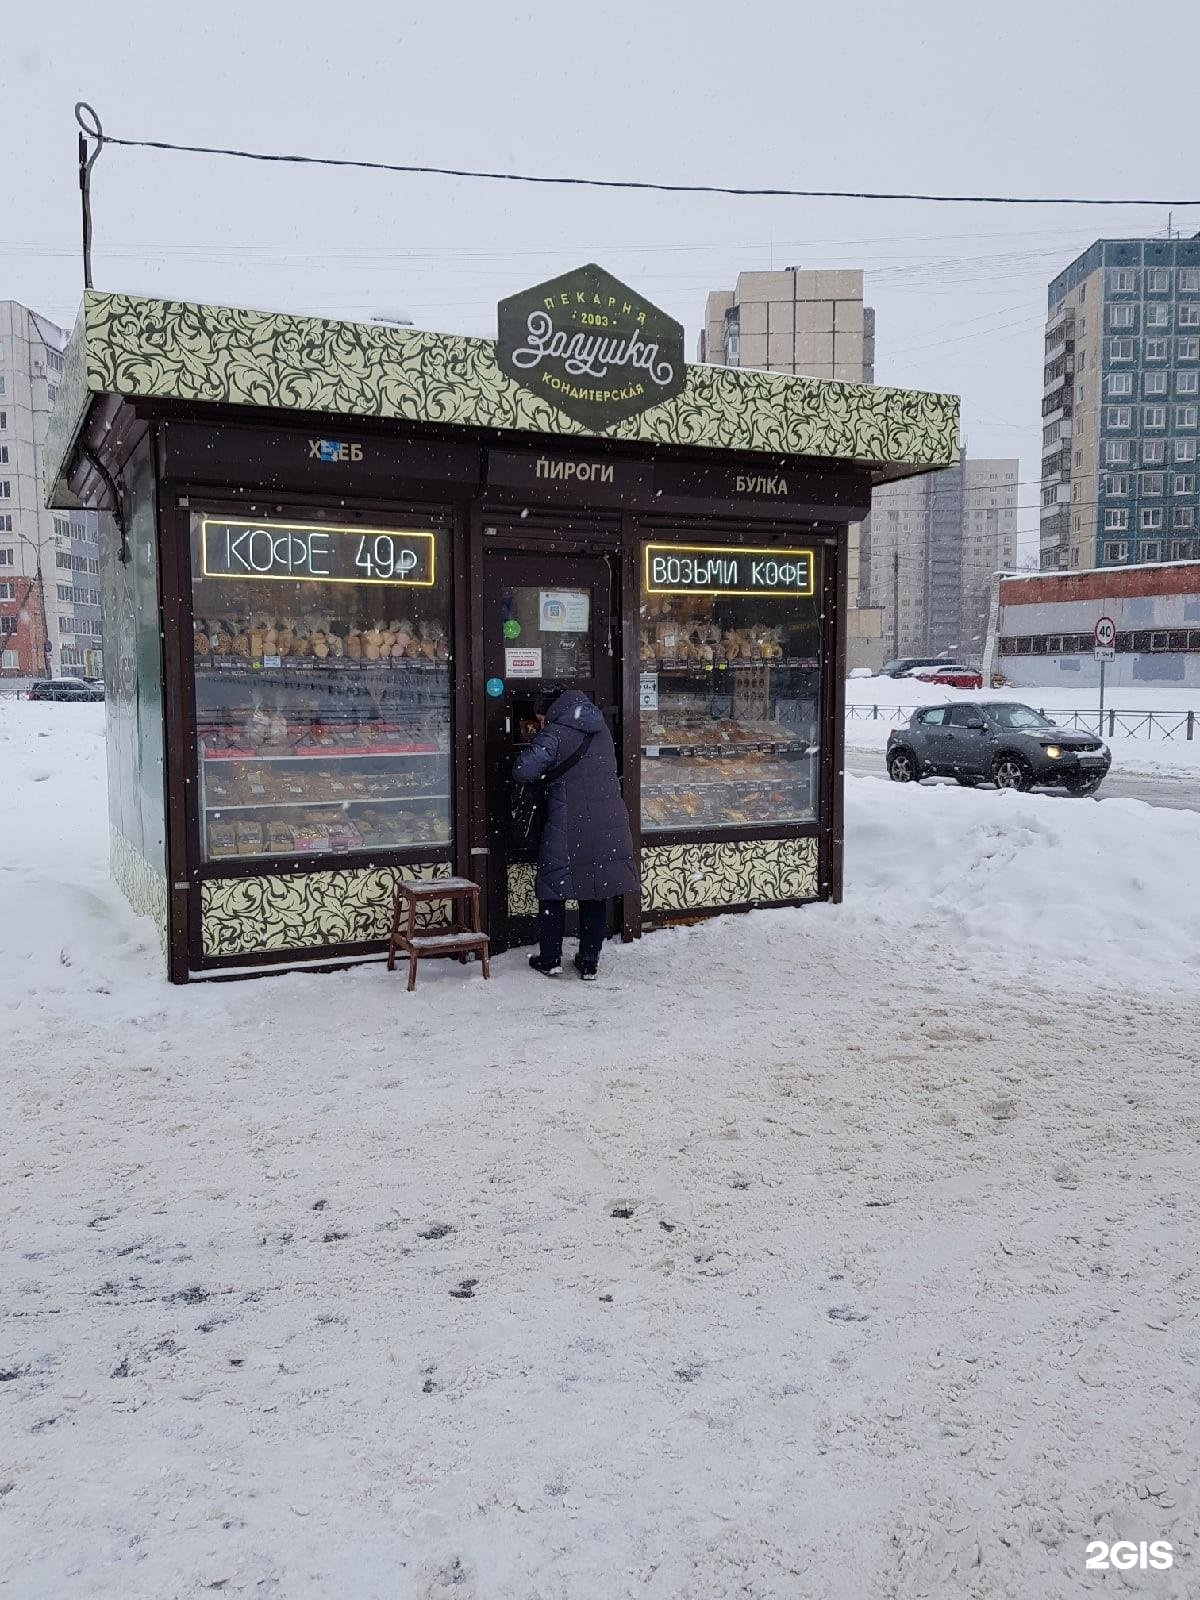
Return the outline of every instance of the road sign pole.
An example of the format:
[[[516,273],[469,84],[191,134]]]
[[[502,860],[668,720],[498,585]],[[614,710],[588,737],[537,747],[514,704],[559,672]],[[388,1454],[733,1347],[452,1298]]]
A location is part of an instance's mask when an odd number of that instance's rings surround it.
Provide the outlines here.
[[[1106,664],[1108,659],[1115,659],[1115,649],[1117,637],[1117,626],[1114,618],[1103,616],[1097,620],[1094,629],[1094,654],[1100,668],[1099,711],[1098,736],[1103,739],[1103,730]]]

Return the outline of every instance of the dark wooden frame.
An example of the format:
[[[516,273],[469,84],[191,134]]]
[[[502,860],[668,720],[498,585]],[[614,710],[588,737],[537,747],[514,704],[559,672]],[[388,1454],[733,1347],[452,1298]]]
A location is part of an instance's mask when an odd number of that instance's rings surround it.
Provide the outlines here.
[[[620,622],[620,547],[600,537],[590,540],[573,529],[565,535],[547,527],[534,531],[535,542],[522,538],[523,524],[513,521],[509,512],[504,519],[490,514],[485,527],[482,580],[485,610],[490,587],[489,554],[508,556],[535,568],[540,557],[603,567],[607,575],[604,615],[609,619],[608,651],[613,687],[618,713],[624,715],[622,678],[619,661],[614,659],[614,625]],[[497,952],[509,947],[507,930],[499,927],[491,897],[492,889],[499,889],[502,868],[490,855],[497,829],[488,826],[487,804],[489,706],[483,695],[484,745],[476,752],[482,793],[480,801],[481,813],[489,838],[488,872],[484,875],[489,895],[489,926]],[[600,640],[596,625],[599,613],[593,612],[590,632],[593,652],[593,675],[590,682],[594,685],[602,674]],[[470,676],[475,682],[486,679],[483,654],[475,658]],[[530,690],[552,687],[548,680],[530,680]],[[486,627],[483,646],[486,652]]]
[[[844,702],[845,614],[831,602],[831,596],[845,595],[848,539],[847,527],[776,519],[750,527],[716,517],[699,525],[705,539],[717,544],[802,541],[820,550],[824,624],[821,630],[820,685],[821,762],[819,770],[817,815],[814,819],[765,825],[744,824],[657,830],[642,837],[640,830],[640,695],[630,701],[635,713],[625,739],[633,746],[630,759],[639,801],[637,812],[639,845],[644,847],[816,837],[818,844],[818,896],[769,902],[770,906],[796,906],[822,899],[840,901],[842,890],[840,825],[843,787],[838,778],[844,767]],[[641,545],[647,541],[684,543],[695,536],[695,528],[679,528],[677,516],[635,520],[632,611],[634,630],[632,645],[626,640],[626,667],[638,675],[639,632],[637,625],[641,577]],[[643,926],[650,928],[761,908],[757,901],[740,904],[641,913]],[[831,673],[841,672],[831,693]],[[835,845],[834,828],[840,829]]]
[[[199,751],[195,711],[194,657],[190,645],[194,624],[191,549],[191,517],[197,509],[238,515],[246,506],[213,490],[184,480],[157,479],[160,570],[169,558],[175,582],[174,593],[163,594],[172,609],[177,649],[170,664],[164,661],[167,685],[175,684],[178,694],[163,694],[174,713],[174,772],[168,806],[175,818],[175,844],[168,861],[186,861],[186,935],[181,939],[176,923],[181,911],[176,901],[184,875],[172,873],[168,947],[184,944],[188,962],[181,978],[171,972],[172,981],[183,981],[188,973],[246,965],[282,964],[302,958],[310,948],[210,956],[203,951],[201,883],[241,877],[288,876],[357,869],[396,869],[429,862],[450,864],[457,871],[453,810],[451,845],[420,845],[342,853],[336,856],[260,856],[206,861],[202,859],[198,783],[190,780],[198,773]],[[406,502],[398,497],[385,502],[336,508],[340,520],[370,519],[373,524],[400,528],[424,521],[446,534],[450,553],[451,587],[451,629],[455,628],[461,559],[454,540],[458,520],[452,506]],[[270,515],[303,517],[317,509],[332,509],[328,497],[295,498],[294,493],[268,499]],[[376,950],[378,940],[325,946],[339,955]],[[453,786],[457,802],[458,782],[457,766],[459,739],[455,738]],[[455,701],[455,682],[452,674],[451,701]],[[182,822],[183,850],[178,848]],[[164,636],[168,632],[164,602]]]
[[[163,650],[169,976],[174,982],[246,969],[332,964],[383,953],[387,940],[210,957],[202,954],[199,887],[207,879],[405,866],[416,860],[444,860],[456,875],[482,881],[484,926],[488,926],[487,873],[478,871],[488,847],[483,684],[483,565],[492,538],[506,548],[567,554],[605,553],[617,558],[614,591],[619,610],[618,696],[622,705],[621,763],[636,845],[641,849],[639,696],[641,548],[644,540],[739,544],[801,541],[821,546],[825,625],[822,629],[819,800],[816,820],[771,826],[665,830],[645,836],[645,845],[814,837],[818,838],[818,898],[840,900],[842,892],[842,794],[847,526],[869,510],[869,474],[852,464],[788,460],[785,464],[813,493],[804,504],[733,503],[727,498],[654,497],[638,502],[561,505],[551,482],[522,494],[487,491],[487,451],[693,465],[701,479],[716,468],[760,472],[768,458],[603,440],[552,439],[460,428],[163,401],[131,403],[107,395],[94,402],[83,436],[118,481],[134,449],[147,437],[154,454]],[[200,861],[196,789],[190,526],[192,502],[217,512],[269,506],[271,514],[310,515],[317,509],[397,527],[428,519],[447,530],[451,548],[453,771],[453,844],[320,857]],[[428,481],[410,496],[400,480],[392,493],[356,493],[345,484],[257,487],[237,479],[237,459],[263,427],[288,440],[318,431],[402,447],[440,441],[469,447],[459,472],[434,499]],[[179,421],[219,430],[228,466],[205,481],[164,475],[163,427]],[[637,894],[625,897],[621,909],[621,933],[626,940],[657,924],[750,908],[724,906],[644,916]],[[103,477],[80,454],[70,479],[83,504],[106,505]]]

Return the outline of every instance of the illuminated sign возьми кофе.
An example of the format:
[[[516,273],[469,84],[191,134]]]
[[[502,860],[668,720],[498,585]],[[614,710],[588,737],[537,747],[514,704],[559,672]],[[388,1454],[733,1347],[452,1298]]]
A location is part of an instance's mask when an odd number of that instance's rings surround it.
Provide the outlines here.
[[[732,546],[701,547],[676,544],[647,544],[644,548],[643,592],[650,594],[769,595],[808,598],[814,594],[814,558],[812,549],[748,548]]]

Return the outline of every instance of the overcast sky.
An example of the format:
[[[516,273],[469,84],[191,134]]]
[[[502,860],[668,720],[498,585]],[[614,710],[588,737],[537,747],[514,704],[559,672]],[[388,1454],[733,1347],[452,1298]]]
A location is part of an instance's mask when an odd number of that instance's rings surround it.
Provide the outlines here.
[[[1195,80],[1200,54],[1200,4],[1178,0],[1143,9],[1101,0],[1015,0],[988,8],[931,0],[904,5],[790,0],[520,4],[211,0],[195,7],[145,0],[105,4],[43,3],[9,7],[0,36],[0,292],[69,325],[81,290],[73,101],[90,100],[113,135],[502,170],[818,188],[1168,196],[1200,195]],[[692,356],[708,288],[731,287],[739,270],[771,266],[863,266],[878,319],[877,381],[960,392],[970,453],[1021,457],[1023,480],[1036,479],[1040,452],[1041,334],[1047,281],[1095,238],[1166,232],[1166,212],[644,195],[282,167],[109,148],[95,170],[95,285],[356,318],[402,314],[431,329],[493,336],[499,297],[595,258],[684,322]],[[1036,485],[1021,493],[1023,545],[1036,544]],[[1200,206],[1174,216],[1177,231],[1200,231]]]

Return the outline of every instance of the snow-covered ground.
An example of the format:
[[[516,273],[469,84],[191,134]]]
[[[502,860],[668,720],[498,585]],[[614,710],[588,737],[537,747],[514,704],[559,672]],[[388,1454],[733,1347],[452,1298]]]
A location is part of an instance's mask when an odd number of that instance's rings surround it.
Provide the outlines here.
[[[1049,718],[1067,710],[1098,714],[1098,695],[1093,691],[1030,687],[967,692],[907,679],[895,680],[878,676],[847,680],[846,745],[860,750],[883,750],[890,729],[901,724],[915,706],[966,700],[1017,701],[1043,710]],[[1172,736],[1163,738],[1162,730],[1129,717],[1118,723],[1111,738],[1104,732],[1113,754],[1113,770],[1132,775],[1200,775],[1200,693],[1192,689],[1124,688],[1106,693],[1106,712],[1153,712]],[[1186,712],[1197,713],[1193,740],[1186,740]],[[878,719],[868,713],[877,706]]]
[[[849,780],[846,904],[735,917],[609,949],[600,985],[536,979],[519,953],[499,958],[490,985],[452,965],[425,974],[413,996],[381,968],[172,990],[157,978],[155,934],[130,916],[106,879],[100,707],[0,705],[0,1025],[4,1030],[0,1487],[0,1591],[28,1600],[172,1600],[212,1595],[302,1600],[873,1600],[873,1596],[1048,1600],[1093,1592],[1083,1549],[1090,1538],[1171,1539],[1175,1567],[1125,1579],[1161,1598],[1195,1593],[1200,1553],[1195,1424],[1200,1343],[1196,1272],[1200,898],[1200,814]]]

